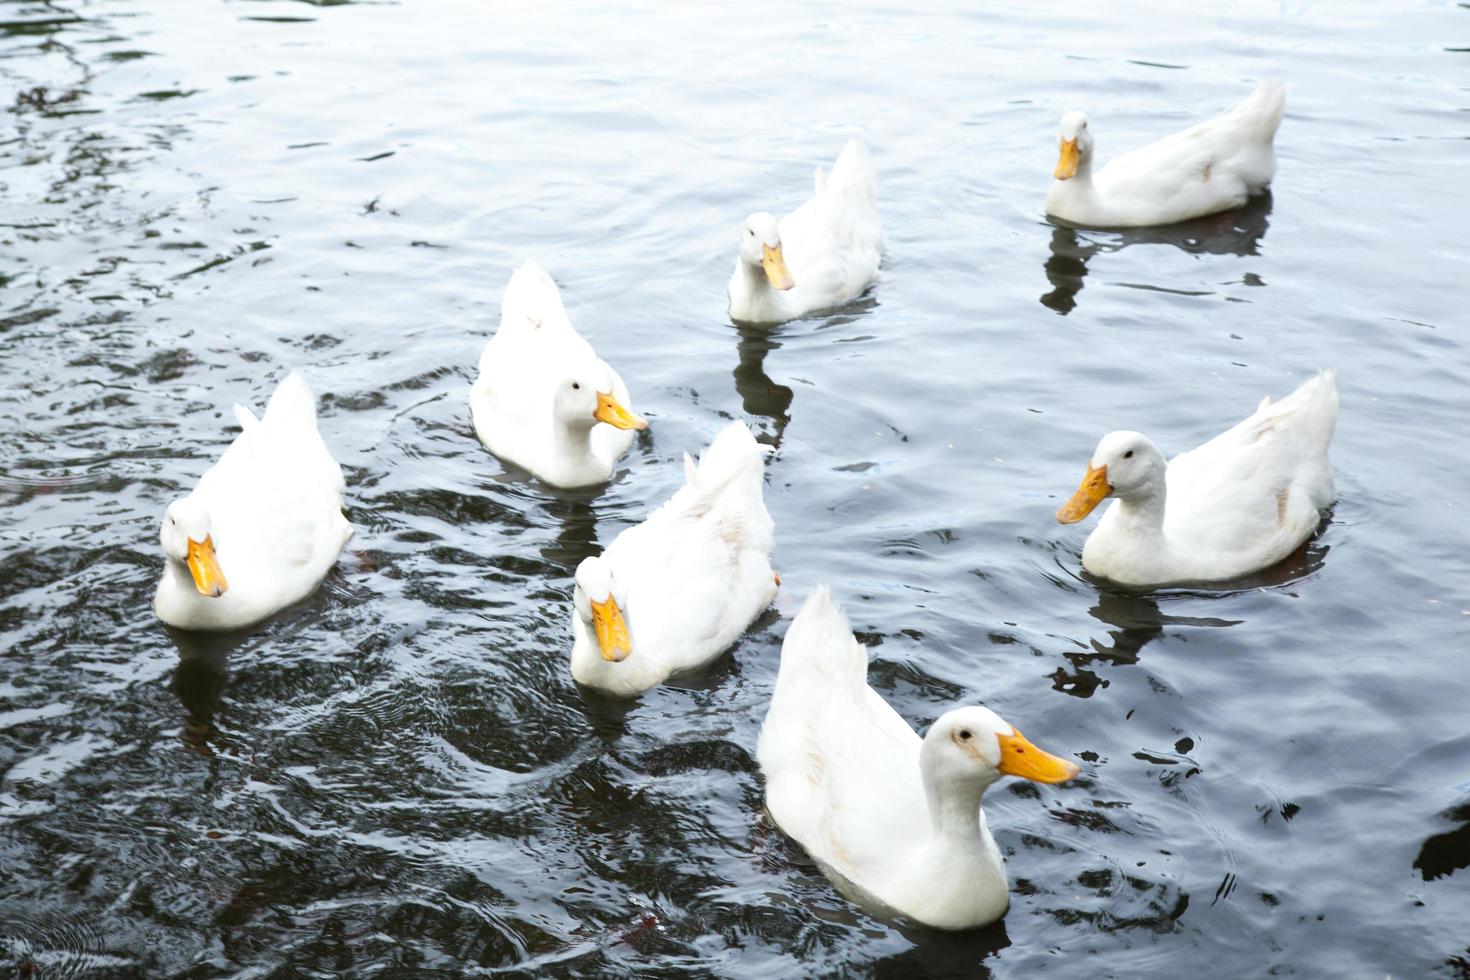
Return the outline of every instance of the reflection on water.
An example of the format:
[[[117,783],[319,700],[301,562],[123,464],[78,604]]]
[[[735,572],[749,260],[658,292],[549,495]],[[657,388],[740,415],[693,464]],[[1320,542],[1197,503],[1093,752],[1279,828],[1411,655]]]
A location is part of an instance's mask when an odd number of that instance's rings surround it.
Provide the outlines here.
[[[1087,699],[1109,682],[1087,666],[1092,664],[1129,665],[1138,663],[1143,647],[1161,637],[1168,626],[1217,628],[1239,625],[1241,621],[1214,617],[1177,616],[1163,613],[1158,600],[1173,601],[1193,598],[1206,600],[1223,593],[1248,591],[1252,589],[1286,587],[1320,570],[1331,547],[1319,537],[1331,521],[1331,512],[1325,515],[1317,532],[1283,561],[1260,572],[1223,583],[1210,583],[1197,588],[1173,587],[1163,591],[1131,589],[1078,570],[1081,578],[1098,590],[1098,602],[1088,611],[1092,617],[1116,629],[1107,630],[1108,640],[1089,639],[1090,651],[1064,651],[1072,669],[1058,668],[1051,676],[1054,690]]]
[[[957,933],[940,933],[911,926],[899,926],[916,944],[911,948],[874,964],[871,976],[896,980],[917,977],[963,977],[969,980],[985,980],[994,974],[984,962],[1012,945],[1003,919],[989,926]]]
[[[1452,808],[1443,814],[1444,819],[1460,824],[1456,828],[1431,836],[1424,841],[1412,865],[1425,881],[1433,881],[1470,867],[1470,802]]]
[[[1053,289],[1041,296],[1040,303],[1064,316],[1075,309],[1092,259],[1099,254],[1112,254],[1133,245],[1169,244],[1191,254],[1253,256],[1259,254],[1259,245],[1269,226],[1272,198],[1269,192],[1250,200],[1244,207],[1165,227],[1108,231],[1074,228],[1053,220],[1049,257],[1043,268]]]
[[[767,325],[733,321],[738,337],[737,348],[738,362],[734,372],[735,387],[742,400],[742,407],[747,414],[767,421],[754,426],[758,440],[779,450],[784,432],[790,421],[794,392],[790,387],[776,383],[767,372],[766,359],[770,353],[782,349],[781,338],[796,330],[829,331],[864,322],[865,317],[880,306],[876,285],[861,296],[832,312],[776,325]]]
[[[168,685],[168,690],[176,696],[186,713],[181,735],[184,743],[193,752],[206,757],[215,753],[211,744],[217,734],[214,722],[229,677],[228,662],[231,652],[242,644],[243,640],[216,640],[205,634],[189,634],[169,628],[168,632],[179,648],[180,660]]]
[[[782,347],[778,340],[789,324],[770,326],[737,322],[735,326],[738,333],[738,362],[734,372],[735,387],[742,400],[742,407],[747,414],[766,420],[768,424],[760,424],[756,433],[759,440],[779,450],[784,431],[790,420],[790,408],[795,394],[790,387],[776,383],[768,374],[765,365],[767,354]]]
[[[1109,687],[1109,681],[1087,667],[1092,664],[1129,665],[1138,663],[1144,646],[1162,636],[1166,626],[1208,627],[1228,627],[1238,625],[1240,621],[1206,617],[1177,616],[1165,614],[1156,600],[1146,595],[1119,591],[1109,585],[1099,587],[1098,602],[1088,611],[1092,617],[1116,629],[1107,630],[1108,641],[1091,638],[1089,651],[1064,651],[1063,655],[1071,665],[1071,670],[1059,667],[1051,676],[1054,689],[1076,697],[1089,698],[1099,689]]]
[[[574,570],[582,560],[600,553],[597,532],[597,513],[591,502],[598,494],[590,491],[584,499],[569,492],[547,502],[546,509],[558,528],[554,541],[541,549],[542,556],[548,561],[561,566],[569,571]]]

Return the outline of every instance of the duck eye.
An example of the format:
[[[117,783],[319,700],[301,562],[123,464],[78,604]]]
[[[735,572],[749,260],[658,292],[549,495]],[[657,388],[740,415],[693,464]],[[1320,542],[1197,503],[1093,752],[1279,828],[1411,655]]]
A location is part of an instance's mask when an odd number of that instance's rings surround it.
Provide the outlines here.
[[[575,381],[571,383],[571,388],[574,390],[580,390],[580,384]]]
[[[1124,457],[1122,457],[1126,459],[1131,458],[1135,455],[1133,450],[1128,450],[1130,451],[1125,452]]]
[[[971,731],[967,729],[961,729],[959,733],[959,738],[963,741],[967,741],[971,739],[972,735]]]

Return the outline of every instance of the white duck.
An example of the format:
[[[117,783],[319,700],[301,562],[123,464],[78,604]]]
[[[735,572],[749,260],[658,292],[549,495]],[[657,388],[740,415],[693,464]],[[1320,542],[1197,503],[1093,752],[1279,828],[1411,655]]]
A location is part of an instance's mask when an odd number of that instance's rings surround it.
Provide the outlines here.
[[[1080,522],[1107,496],[1117,498],[1085,543],[1082,559],[1087,572],[1127,585],[1146,586],[1227,580],[1269,567],[1285,558],[1318,528],[1322,511],[1335,500],[1328,450],[1339,410],[1335,371],[1327,369],[1302,384],[1294,393],[1274,403],[1266,396],[1253,415],[1199,447],[1168,460],[1148,438],[1136,432],[1112,432],[1101,439],[1078,491],[1056,514],[1060,523]]]
[[[738,322],[777,323],[843,305],[859,296],[877,279],[882,253],[882,230],[876,207],[876,173],[866,146],[858,140],[850,140],[841,151],[829,175],[816,168],[814,196],[778,223],[769,212],[751,214],[740,227],[738,257],[728,288],[730,317]]]
[[[489,451],[556,487],[581,487],[606,482],[637,431],[646,428],[648,423],[631,412],[626,384],[573,328],[563,307],[556,284],[541,267],[529,261],[516,270],[505,289],[500,326],[481,354],[478,376],[470,395],[471,413],[478,437]]]
[[[1069,111],[1061,120],[1060,157],[1046,201],[1046,213],[1076,225],[1096,227],[1131,227],[1169,224],[1238,207],[1268,187],[1277,169],[1273,141],[1284,110],[1284,86],[1278,82],[1262,82],[1249,97],[1225,114],[1120,156],[1093,175],[1094,140],[1085,114]]]
[[[763,458],[768,449],[757,443],[744,423],[737,421],[724,428],[696,463],[685,455],[686,484],[641,524],[623,530],[601,554],[582,561],[575,572],[571,674],[577,682],[615,696],[634,697],[676,673],[701,667],[731,646],[773,599],[779,580],[772,571],[773,523],[763,503]]]
[[[318,434],[314,396],[298,373],[292,372],[278,385],[261,419],[240,404],[233,407],[242,431],[190,494],[168,505],[159,534],[166,561],[155,599],[155,612],[164,623],[183,629],[216,631],[242,628],[259,622],[316,590],[354,530],[342,513],[345,484],[341,469]]]
[[[801,845],[849,898],[881,906],[935,928],[960,929],[982,926],[1003,916],[1009,904],[1003,860],[988,830],[981,802],[986,789],[1005,774],[1053,784],[1074,778],[1079,766],[1034,747],[1015,728],[984,707],[961,707],[939,716],[922,739],[866,681],[867,654],[825,586],[819,586],[791,625],[783,645],[776,684],[758,742],[758,761],[766,782],[766,805],[776,824]]]

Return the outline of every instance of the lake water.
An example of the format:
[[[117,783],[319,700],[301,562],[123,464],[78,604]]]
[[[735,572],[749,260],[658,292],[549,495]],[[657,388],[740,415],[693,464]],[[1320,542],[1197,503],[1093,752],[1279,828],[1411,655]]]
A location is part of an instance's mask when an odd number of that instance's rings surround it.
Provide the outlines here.
[[[1010,13],[893,5],[520,4],[6,0],[0,11],[0,964],[19,976],[153,977],[641,973],[744,976],[1470,976],[1470,616],[1465,437],[1470,5],[1441,2],[1180,6],[1071,4]],[[1000,926],[950,936],[883,920],[851,907],[764,815],[753,751],[789,618],[817,582],[830,581],[871,652],[873,685],[919,728],[956,703],[985,702],[1043,746],[1086,763],[1073,785],[998,784],[986,806],[1012,880],[1013,906]],[[1333,450],[1341,499],[1319,539],[1276,572],[1223,592],[1118,593],[1079,574],[1084,526],[1054,523],[1103,431],[1136,427],[1171,453],[1197,444],[1327,365],[1339,368],[1343,410]],[[701,674],[622,705],[582,694],[568,677],[570,570],[676,489],[681,466],[728,418],[744,418],[777,450],[767,469],[783,595],[732,654]],[[292,366],[319,394],[322,434],[345,468],[355,538],[318,595],[243,638],[172,635],[153,618],[160,514],[228,444],[235,400],[258,406]],[[511,269],[531,256],[557,276],[574,323],[623,375],[651,426],[600,492],[554,492],[509,474],[474,440],[465,399]],[[1228,108],[1264,76],[1289,84],[1274,196],[1247,209],[1167,230],[1122,234],[1055,229],[1041,215],[1063,110],[1088,110],[1103,158]],[[839,313],[760,331],[731,324],[723,298],[740,220],[751,210],[789,211],[851,135],[873,148],[889,252],[871,297]]]

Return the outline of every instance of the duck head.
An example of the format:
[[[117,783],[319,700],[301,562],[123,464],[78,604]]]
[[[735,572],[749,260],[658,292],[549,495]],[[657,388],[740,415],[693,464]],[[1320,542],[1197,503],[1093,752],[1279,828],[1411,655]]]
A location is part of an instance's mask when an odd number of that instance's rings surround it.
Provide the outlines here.
[[[1093,139],[1090,132],[1086,115],[1078,111],[1071,111],[1062,116],[1060,126],[1060,148],[1059,161],[1054,172],[1054,177],[1058,180],[1067,180],[1076,176],[1084,161],[1089,160],[1093,147]]]
[[[760,212],[749,216],[742,225],[740,231],[740,253],[742,261],[750,266],[762,268],[772,288],[779,290],[789,290],[795,286],[795,282],[785,263],[777,220],[770,213]]]
[[[620,663],[633,653],[631,635],[623,611],[626,600],[614,578],[610,564],[602,556],[592,556],[583,560],[576,569],[574,583],[574,602],[576,613],[583,622],[590,636],[594,637],[601,655],[607,662]]]
[[[217,598],[227,591],[228,583],[216,555],[209,512],[193,495],[175,501],[167,507],[160,529],[160,541],[167,559],[181,563],[187,568],[199,593],[209,598]]]
[[[1153,495],[1162,487],[1168,465],[1159,449],[1144,435],[1130,431],[1117,431],[1104,436],[1096,448],[1078,490],[1057,512],[1057,520],[1065,525],[1085,519],[1106,497],[1115,496],[1125,500]]]
[[[1049,753],[1033,745],[1020,732],[989,709],[979,706],[969,706],[949,711],[935,721],[926,734],[921,749],[921,764],[928,780],[938,783],[974,786],[982,790],[1005,774],[1044,783],[1060,783],[1074,778],[1080,770],[1077,764]]]
[[[616,399],[611,371],[603,365],[568,372],[558,384],[555,393],[553,411],[558,422],[572,430],[590,430],[597,422],[604,422],[619,429],[630,430],[642,430],[648,427],[646,420],[634,414]]]

